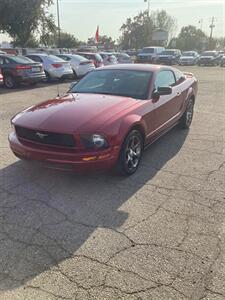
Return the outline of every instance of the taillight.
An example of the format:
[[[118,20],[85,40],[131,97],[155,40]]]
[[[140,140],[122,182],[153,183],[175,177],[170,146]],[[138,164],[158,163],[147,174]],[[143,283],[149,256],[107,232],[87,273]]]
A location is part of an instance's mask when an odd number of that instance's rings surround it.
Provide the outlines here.
[[[62,66],[62,64],[61,64],[56,63],[51,65],[55,68],[61,68]]]
[[[31,66],[21,65],[17,65],[16,68],[16,70],[30,70],[32,67]]]

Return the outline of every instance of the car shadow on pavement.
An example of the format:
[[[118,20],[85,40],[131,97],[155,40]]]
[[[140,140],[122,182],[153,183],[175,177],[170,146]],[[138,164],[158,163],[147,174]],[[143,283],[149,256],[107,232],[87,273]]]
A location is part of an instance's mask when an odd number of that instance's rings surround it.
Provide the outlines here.
[[[158,171],[179,152],[186,139],[188,132],[175,127],[173,130],[159,140],[145,152],[142,163],[136,174],[130,177],[121,177],[110,174],[90,174],[82,175],[71,173],[63,173],[34,166],[28,163],[19,161],[0,170],[0,290],[5,291],[19,287],[46,271],[53,268],[57,269],[61,263],[75,255],[94,255],[99,253],[105,256],[110,255],[110,250],[120,246],[119,237],[119,229],[130,217],[128,212],[123,211],[122,206],[143,187],[146,183],[150,184]],[[99,234],[101,243],[99,242]]]

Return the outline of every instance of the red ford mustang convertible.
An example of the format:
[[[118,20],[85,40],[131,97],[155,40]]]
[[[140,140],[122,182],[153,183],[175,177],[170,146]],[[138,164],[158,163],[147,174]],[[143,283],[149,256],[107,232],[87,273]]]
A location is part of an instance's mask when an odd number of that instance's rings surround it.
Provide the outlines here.
[[[197,79],[190,73],[183,73],[172,67],[149,65],[133,64],[131,65],[117,65],[100,68],[88,74],[85,78],[74,84],[70,90],[65,96],[50,100],[29,108],[15,116],[12,120],[13,131],[9,136],[10,146],[15,155],[20,158],[43,162],[54,168],[75,170],[106,169],[116,167],[119,172],[128,175],[134,174],[138,167],[145,148],[178,123],[186,130],[191,125],[197,91]]]

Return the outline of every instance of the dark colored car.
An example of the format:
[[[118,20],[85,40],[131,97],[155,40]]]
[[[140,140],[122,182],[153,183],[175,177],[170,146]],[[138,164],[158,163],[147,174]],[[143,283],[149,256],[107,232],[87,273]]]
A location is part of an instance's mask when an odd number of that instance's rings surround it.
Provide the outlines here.
[[[221,58],[220,66],[223,67],[225,66],[225,56],[223,56],[222,60]]]
[[[114,167],[122,174],[131,175],[136,171],[141,160],[144,148],[151,144],[170,129],[179,123],[184,128],[189,128],[192,120],[197,92],[197,81],[192,73],[183,73],[174,68],[140,64],[124,64],[104,67],[93,71],[74,85],[65,96],[44,102],[28,109],[15,116],[11,122],[15,130],[9,135],[10,146],[15,155],[20,158],[43,162],[54,168],[72,170],[108,169]]]
[[[170,65],[177,64],[178,64],[181,56],[181,51],[178,49],[168,49],[164,51],[159,55],[158,56],[157,63],[162,64]]]
[[[4,85],[8,88],[14,88],[20,84],[23,83],[35,84],[42,81],[44,78],[45,80],[45,74],[42,65],[43,64],[37,63],[23,56],[4,55],[0,55],[0,68],[1,68],[4,80]]]
[[[82,52],[79,52],[75,53],[86,58],[89,60],[93,61],[94,64],[96,68],[98,68],[104,66],[102,56],[101,58],[100,54],[96,53]]]
[[[200,66],[202,65],[207,66],[211,65],[212,66],[216,66],[220,64],[221,58],[221,57],[217,51],[206,51],[201,54],[199,59],[198,64]]]

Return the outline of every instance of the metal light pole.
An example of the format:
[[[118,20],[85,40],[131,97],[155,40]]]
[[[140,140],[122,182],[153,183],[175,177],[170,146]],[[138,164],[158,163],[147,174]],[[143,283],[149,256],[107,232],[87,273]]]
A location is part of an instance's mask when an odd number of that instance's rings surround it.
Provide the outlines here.
[[[209,45],[210,51],[211,49],[213,45],[212,46],[213,42],[213,31],[215,27],[214,21],[215,23],[215,17],[212,17],[212,19],[211,23],[209,27],[210,27],[210,32]]]
[[[148,3],[148,9],[147,7],[148,11],[148,15],[150,18],[150,0],[145,0],[143,1]]]
[[[58,45],[60,49],[61,43],[61,33],[60,24],[60,20],[59,5],[59,0],[57,0],[57,11],[58,25]]]

